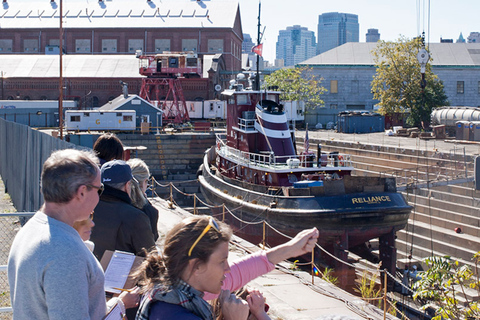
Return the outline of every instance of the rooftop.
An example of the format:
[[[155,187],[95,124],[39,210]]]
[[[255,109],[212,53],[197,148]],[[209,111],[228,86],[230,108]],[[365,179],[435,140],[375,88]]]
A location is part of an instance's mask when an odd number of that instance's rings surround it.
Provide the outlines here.
[[[374,66],[375,63],[371,52],[376,49],[378,43],[365,43],[349,42],[300,63],[302,65],[318,66],[323,65],[345,65],[368,66]],[[431,55],[431,62],[434,67],[457,66],[480,66],[480,43],[430,43],[429,48]]]
[[[127,55],[63,55],[63,76],[67,78],[106,78],[110,77],[115,78],[137,78],[142,77],[139,73],[139,62],[135,54]],[[10,55],[1,55],[0,64],[0,68],[4,73],[4,77],[27,78],[58,78],[59,74],[59,55],[48,55],[38,54],[32,55],[12,54]]]
[[[127,26],[133,26],[137,28],[232,28],[238,11],[238,2],[234,1],[182,0],[148,0],[142,1],[120,0],[100,0],[96,1],[80,0],[63,1],[62,7],[64,28],[116,28]],[[0,8],[0,29],[22,28],[26,29],[59,28],[60,1],[16,0],[6,0]]]

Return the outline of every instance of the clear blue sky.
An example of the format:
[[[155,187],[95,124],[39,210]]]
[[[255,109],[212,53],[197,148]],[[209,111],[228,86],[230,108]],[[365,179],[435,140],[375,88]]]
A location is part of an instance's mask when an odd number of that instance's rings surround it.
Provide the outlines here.
[[[306,27],[317,35],[318,15],[327,12],[338,12],[358,14],[360,29],[359,42],[365,42],[365,34],[369,28],[378,28],[381,40],[394,41],[401,35],[412,38],[424,31],[431,42],[439,42],[440,38],[457,40],[461,31],[465,40],[471,32],[480,32],[480,0],[430,0],[430,34],[428,34],[428,0],[292,0],[261,0],[261,25],[266,27],[264,38],[264,58],[273,63],[275,56],[275,47],[279,30],[284,30],[288,26],[299,25]],[[257,33],[258,0],[239,0],[243,31],[250,34],[256,43]]]

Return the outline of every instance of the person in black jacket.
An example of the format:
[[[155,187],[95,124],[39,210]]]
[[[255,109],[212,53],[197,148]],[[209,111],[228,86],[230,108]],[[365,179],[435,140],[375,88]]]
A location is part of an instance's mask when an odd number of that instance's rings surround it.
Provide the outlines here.
[[[106,250],[117,250],[129,252],[141,256],[145,255],[144,249],[148,251],[156,246],[149,219],[144,212],[133,206],[130,197],[130,186],[133,178],[130,167],[124,160],[114,160],[105,163],[101,169],[101,180],[105,187],[104,191],[97,206],[95,208],[93,218],[96,227],[92,230],[91,240],[95,243],[94,254],[100,260]]]
[[[131,197],[133,205],[143,211],[149,218],[152,229],[154,236],[155,242],[158,238],[158,230],[157,226],[158,222],[158,211],[148,200],[146,196],[146,192],[148,185],[148,180],[150,176],[149,168],[143,160],[137,158],[126,161],[131,168],[134,179],[132,180],[130,197]]]

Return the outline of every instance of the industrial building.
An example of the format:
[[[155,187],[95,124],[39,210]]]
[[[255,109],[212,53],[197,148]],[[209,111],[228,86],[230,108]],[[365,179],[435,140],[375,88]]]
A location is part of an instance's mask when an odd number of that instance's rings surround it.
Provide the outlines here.
[[[379,100],[374,100],[371,90],[371,83],[375,74],[375,64],[372,52],[376,49],[377,43],[356,43],[350,42],[302,62],[299,66],[307,66],[312,68],[315,75],[324,79],[321,84],[328,90],[322,97],[325,103],[324,107],[319,107],[305,114],[305,121],[313,126],[319,123],[325,126],[329,122],[337,123],[339,112],[351,110],[364,110],[373,111]],[[480,107],[480,43],[430,43],[429,48],[431,59],[432,70],[443,82],[445,91],[450,105]]]
[[[62,14],[60,18],[60,1],[5,0],[0,8],[0,24],[2,32],[0,39],[0,99],[59,99],[59,62],[60,44],[63,54],[64,97],[78,101],[81,108],[99,107],[121,93],[120,81],[127,82],[131,93],[139,93],[142,77],[139,73],[139,63],[135,56],[137,50],[141,50],[143,54],[155,54],[167,51],[192,51],[202,59],[203,79],[181,79],[187,100],[214,98],[216,93],[214,89],[216,85],[227,86],[229,81],[241,68],[241,57],[243,37],[238,3],[234,2],[176,0],[172,1],[149,0],[145,1],[111,0],[90,1],[84,0],[63,1]],[[60,19],[62,22],[63,34],[60,38]]]

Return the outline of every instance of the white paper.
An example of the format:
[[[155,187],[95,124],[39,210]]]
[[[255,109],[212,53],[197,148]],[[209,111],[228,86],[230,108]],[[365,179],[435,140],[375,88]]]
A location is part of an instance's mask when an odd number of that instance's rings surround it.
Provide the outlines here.
[[[131,253],[123,252],[115,250],[105,272],[105,291],[113,293],[121,293],[121,291],[112,288],[124,288],[127,279],[135,259],[135,255]]]
[[[104,320],[122,320],[124,319],[123,314],[121,308],[118,303],[112,308],[112,309],[104,318]]]

